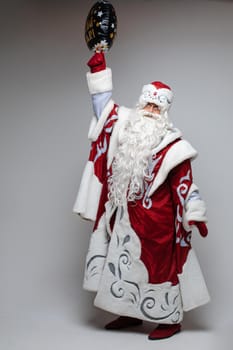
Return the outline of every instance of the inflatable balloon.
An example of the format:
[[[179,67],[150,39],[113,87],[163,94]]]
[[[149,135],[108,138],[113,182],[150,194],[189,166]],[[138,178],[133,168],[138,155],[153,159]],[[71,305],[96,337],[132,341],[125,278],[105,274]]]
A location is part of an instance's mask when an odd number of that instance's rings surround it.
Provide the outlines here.
[[[94,4],[90,10],[86,20],[85,29],[85,38],[87,45],[90,50],[97,51],[108,51],[111,47],[113,43],[114,39],[116,35],[117,25],[117,19],[114,7],[107,1],[99,1]]]

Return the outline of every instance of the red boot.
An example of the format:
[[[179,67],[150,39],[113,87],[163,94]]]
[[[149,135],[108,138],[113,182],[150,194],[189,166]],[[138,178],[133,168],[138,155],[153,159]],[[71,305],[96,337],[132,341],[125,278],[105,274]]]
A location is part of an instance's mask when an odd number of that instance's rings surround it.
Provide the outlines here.
[[[109,323],[105,326],[105,329],[110,330],[115,330],[122,329],[139,325],[141,325],[143,321],[139,319],[130,317],[122,316],[120,316],[115,320]]]
[[[148,337],[150,340],[154,340],[167,338],[172,336],[177,333],[181,331],[181,324],[161,324],[151,332]]]

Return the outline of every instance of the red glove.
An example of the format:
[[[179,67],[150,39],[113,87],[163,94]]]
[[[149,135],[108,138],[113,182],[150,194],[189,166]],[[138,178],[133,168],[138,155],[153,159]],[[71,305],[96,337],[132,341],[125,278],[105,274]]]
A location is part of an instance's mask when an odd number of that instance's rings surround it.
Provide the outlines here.
[[[104,53],[102,52],[96,52],[87,63],[87,64],[90,68],[92,74],[93,73],[98,72],[103,70],[106,69],[106,65]]]
[[[188,223],[190,226],[195,225],[199,231],[199,232],[202,237],[206,237],[208,233],[208,229],[205,223],[203,222],[193,221],[189,221]]]

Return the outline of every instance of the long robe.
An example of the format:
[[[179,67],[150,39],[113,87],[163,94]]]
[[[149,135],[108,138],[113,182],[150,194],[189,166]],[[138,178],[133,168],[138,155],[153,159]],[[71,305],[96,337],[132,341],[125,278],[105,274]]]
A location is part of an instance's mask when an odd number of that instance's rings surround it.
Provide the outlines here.
[[[84,171],[78,195],[74,207],[74,211],[86,219],[94,221],[94,228],[91,238],[86,260],[84,282],[84,289],[96,292],[95,305],[116,314],[135,317],[149,321],[161,323],[179,323],[183,317],[183,311],[187,311],[209,302],[209,294],[197,259],[191,244],[191,228],[187,222],[191,221],[206,221],[205,210],[205,204],[199,195],[197,186],[193,183],[191,161],[196,158],[197,153],[189,143],[183,139],[180,131],[175,128],[169,131],[157,147],[153,149],[148,167],[150,174],[150,180],[144,180],[144,193],[133,202],[124,202],[122,206],[116,207],[108,199],[108,178],[111,173],[111,165],[118,146],[118,132],[130,115],[130,109],[118,106],[110,99],[105,106],[98,121],[94,116],[90,129],[89,137],[92,141],[90,155]],[[88,81],[90,92],[96,94],[109,89],[111,76],[108,70],[88,75]]]

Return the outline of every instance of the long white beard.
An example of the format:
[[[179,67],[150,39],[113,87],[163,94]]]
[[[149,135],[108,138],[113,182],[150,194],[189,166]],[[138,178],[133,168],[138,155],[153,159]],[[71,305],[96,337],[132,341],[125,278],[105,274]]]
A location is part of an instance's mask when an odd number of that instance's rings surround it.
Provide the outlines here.
[[[112,165],[112,174],[108,180],[109,190],[109,200],[116,206],[122,205],[126,200],[133,201],[144,193],[144,178],[149,180],[150,176],[148,167],[148,163],[152,155],[152,151],[161,141],[161,140],[171,127],[171,125],[165,116],[152,114],[140,109],[137,109],[132,111],[130,116],[119,132],[119,144],[117,152]]]

